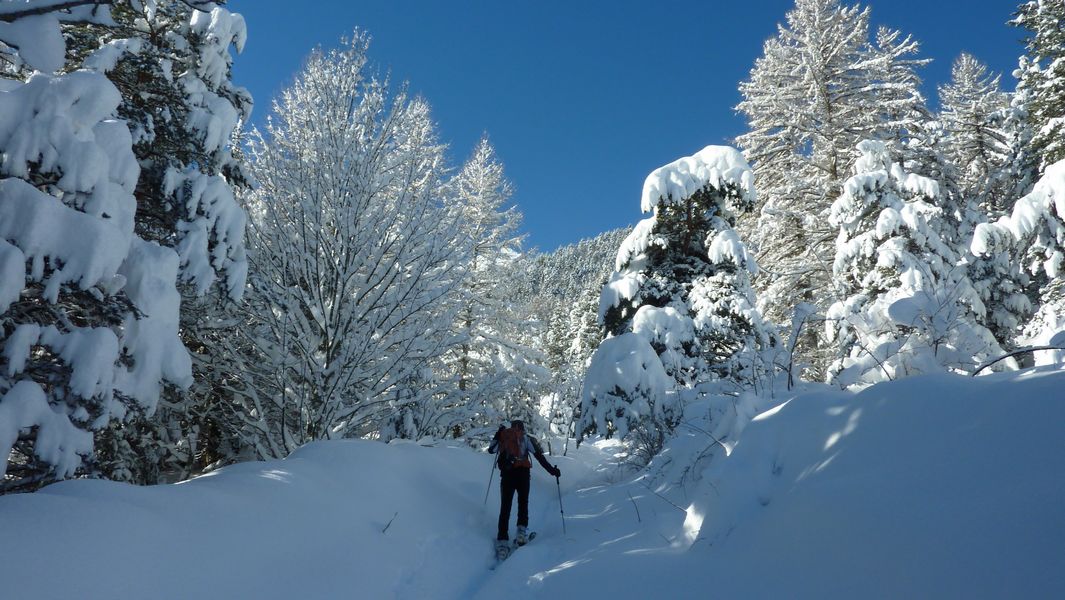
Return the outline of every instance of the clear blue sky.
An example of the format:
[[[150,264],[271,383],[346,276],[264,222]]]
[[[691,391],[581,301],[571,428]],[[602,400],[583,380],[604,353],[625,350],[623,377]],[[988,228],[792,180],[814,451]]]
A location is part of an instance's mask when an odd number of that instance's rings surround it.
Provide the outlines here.
[[[772,37],[794,0],[699,1],[625,0],[612,2],[583,0],[438,1],[362,0],[229,0],[229,9],[244,14],[250,32],[244,53],[235,59],[234,80],[250,90],[257,101],[253,123],[261,123],[270,110],[272,98],[289,83],[314,46],[334,46],[357,26],[372,34],[371,61],[428,99],[455,164],[465,161],[482,132],[488,133],[516,190],[514,200],[524,215],[528,246],[547,250],[638,221],[642,180],[652,169],[711,144],[725,144],[744,130],[744,120],[732,110],[740,98],[736,86],[747,76],[766,38]],[[915,36],[933,63],[923,70],[926,96],[935,103],[935,85],[949,81],[950,62],[964,49],[1003,74],[1004,88],[1013,89],[1011,73],[1021,52],[1021,31],[1005,25],[1019,2],[1011,0],[870,0],[874,27],[883,23]]]

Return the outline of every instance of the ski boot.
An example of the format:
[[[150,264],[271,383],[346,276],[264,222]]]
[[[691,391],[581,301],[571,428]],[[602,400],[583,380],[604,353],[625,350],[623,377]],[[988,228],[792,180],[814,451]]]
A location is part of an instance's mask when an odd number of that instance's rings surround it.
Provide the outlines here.
[[[495,544],[495,552],[497,561],[503,561],[508,557],[511,551],[509,540],[497,540]]]
[[[525,545],[528,541],[527,528],[523,526],[518,526],[517,530],[517,534],[515,540],[516,545],[521,546]]]

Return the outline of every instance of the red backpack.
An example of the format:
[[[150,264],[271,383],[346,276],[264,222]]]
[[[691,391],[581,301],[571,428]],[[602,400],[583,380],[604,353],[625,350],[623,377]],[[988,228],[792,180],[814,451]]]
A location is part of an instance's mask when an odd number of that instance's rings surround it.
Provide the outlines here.
[[[499,446],[499,465],[501,469],[520,467],[523,468],[531,468],[531,462],[525,449],[525,434],[523,430],[516,427],[504,429],[499,432],[500,441]]]

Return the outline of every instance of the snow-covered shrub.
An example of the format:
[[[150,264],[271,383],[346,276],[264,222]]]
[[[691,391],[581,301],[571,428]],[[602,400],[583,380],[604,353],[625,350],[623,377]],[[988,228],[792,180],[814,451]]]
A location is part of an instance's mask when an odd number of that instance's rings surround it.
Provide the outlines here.
[[[667,400],[667,393],[675,388],[675,382],[665,371],[659,356],[645,338],[637,333],[630,332],[605,339],[592,357],[586,376],[582,399],[579,433],[582,437],[597,432],[609,437],[614,435],[624,439],[632,430],[650,430],[658,435],[675,425],[675,419],[679,416]]]
[[[773,333],[765,326],[755,305],[749,277],[758,267],[732,227],[738,212],[750,210],[754,203],[753,174],[740,153],[732,148],[709,146],[693,156],[683,158],[653,171],[645,181],[640,208],[654,215],[641,221],[618,249],[616,269],[601,292],[599,315],[608,335],[591,360],[582,395],[580,433],[624,434],[639,425],[669,431],[672,421],[664,405],[667,392],[715,379],[746,386],[762,375],[758,352],[776,343]],[[659,368],[670,384],[663,389],[619,368],[611,368],[623,358],[639,363],[652,382],[659,382]],[[656,356],[654,368],[647,365],[651,352]],[[606,344],[617,337],[626,341]]]
[[[830,380],[840,385],[875,382],[916,373],[947,369],[966,371],[1000,350],[991,333],[976,321],[985,309],[952,248],[941,239],[936,222],[943,212],[936,204],[940,194],[937,182],[905,171],[889,159],[884,143],[867,139],[859,144],[855,175],[846,182],[842,196],[833,204],[830,219],[840,229],[833,271],[840,298],[827,312],[826,337],[839,348],[839,358],[829,369]]]

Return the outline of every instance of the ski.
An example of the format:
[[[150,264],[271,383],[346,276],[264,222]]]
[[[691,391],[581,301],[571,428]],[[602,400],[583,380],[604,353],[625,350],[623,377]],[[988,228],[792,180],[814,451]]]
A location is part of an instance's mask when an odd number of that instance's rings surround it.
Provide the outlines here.
[[[506,548],[506,553],[503,554],[497,550],[495,563],[490,568],[490,570],[494,570],[503,562],[513,554],[517,549],[523,545],[526,545],[536,537],[536,532],[529,532],[525,544],[520,545],[515,542],[511,542]]]

